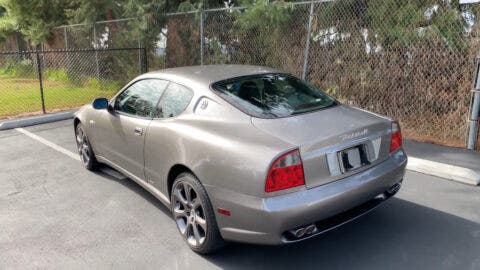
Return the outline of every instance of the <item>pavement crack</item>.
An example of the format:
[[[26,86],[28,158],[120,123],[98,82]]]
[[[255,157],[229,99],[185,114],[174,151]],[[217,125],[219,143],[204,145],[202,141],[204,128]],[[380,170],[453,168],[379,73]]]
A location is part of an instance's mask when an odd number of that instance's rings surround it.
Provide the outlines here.
[[[52,198],[51,194],[48,192],[47,188],[43,185],[42,184],[42,188],[46,194],[47,194],[49,198]]]
[[[7,197],[14,196],[21,193],[23,191],[17,191],[7,194]]]

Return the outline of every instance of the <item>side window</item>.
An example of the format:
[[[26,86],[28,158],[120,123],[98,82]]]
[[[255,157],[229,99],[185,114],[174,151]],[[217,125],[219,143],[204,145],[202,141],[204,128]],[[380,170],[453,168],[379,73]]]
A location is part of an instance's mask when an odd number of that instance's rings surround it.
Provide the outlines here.
[[[154,79],[144,79],[146,80],[141,80],[133,84],[116,97],[114,108],[117,111],[136,116],[145,117],[152,117],[156,113],[155,109],[159,99],[163,93],[169,81]]]
[[[181,85],[174,83],[170,83],[164,93],[159,103],[158,110],[160,115],[158,116],[165,118],[174,117],[182,113],[186,108],[190,102],[193,96],[193,92],[189,89]]]

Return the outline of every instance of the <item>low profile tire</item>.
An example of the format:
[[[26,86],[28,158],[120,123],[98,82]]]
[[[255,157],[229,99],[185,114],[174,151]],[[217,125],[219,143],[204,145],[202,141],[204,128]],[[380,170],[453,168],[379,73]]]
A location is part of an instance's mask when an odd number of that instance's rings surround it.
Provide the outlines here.
[[[174,220],[180,233],[190,248],[194,251],[201,254],[206,254],[211,253],[223,247],[226,244],[220,234],[213,209],[205,189],[198,179],[193,175],[189,173],[181,173],[175,180],[172,188],[171,197],[171,206]]]
[[[99,165],[92,148],[90,144],[87,136],[84,130],[82,123],[79,123],[75,129],[75,133],[76,141],[82,164],[90,171],[94,171],[99,168],[98,167]]]

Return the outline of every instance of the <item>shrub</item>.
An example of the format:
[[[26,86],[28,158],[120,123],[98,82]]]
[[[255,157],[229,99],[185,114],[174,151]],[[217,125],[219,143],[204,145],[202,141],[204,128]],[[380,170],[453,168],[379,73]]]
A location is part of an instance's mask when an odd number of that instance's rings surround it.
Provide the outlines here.
[[[46,69],[43,74],[43,76],[45,79],[57,82],[62,82],[66,83],[70,82],[70,78],[68,75],[66,70],[64,69]]]
[[[20,60],[14,59],[8,59],[5,64],[3,68],[0,68],[0,74],[9,76],[14,77],[33,77],[37,76],[36,69],[32,60],[27,58],[25,58]]]

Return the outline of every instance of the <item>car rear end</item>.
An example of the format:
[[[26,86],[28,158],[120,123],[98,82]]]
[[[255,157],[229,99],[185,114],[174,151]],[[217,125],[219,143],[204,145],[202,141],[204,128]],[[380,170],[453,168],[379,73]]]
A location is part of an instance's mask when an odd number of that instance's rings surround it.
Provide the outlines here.
[[[296,149],[287,151],[287,156],[281,155],[279,159],[293,160],[289,163],[275,160],[266,178],[265,191],[267,198],[263,199],[264,209],[272,219],[269,223],[274,224],[277,237],[282,243],[295,242],[325,232],[367,213],[392,196],[400,189],[405,171],[407,159],[402,147],[402,138],[399,124],[363,111],[346,107],[338,107],[322,113],[326,116],[331,114],[336,115],[342,112],[347,115],[354,112],[356,119],[365,114],[370,122],[362,122],[358,120],[355,124],[343,125],[339,122],[335,125],[337,132],[330,130],[331,136],[320,137],[323,139],[302,138],[303,143],[290,141],[300,146]],[[310,119],[306,120],[315,126],[329,126],[324,121],[329,118],[319,117],[317,121]],[[272,127],[259,125],[255,118],[253,121],[263,130],[273,133]],[[292,190],[299,187],[303,189],[287,194],[276,195],[276,193]],[[286,164],[283,168],[275,167],[275,164]],[[275,175],[272,170],[280,172]],[[305,120],[296,120],[301,123]],[[279,183],[276,187],[274,183]]]
[[[226,224],[220,222],[221,235],[228,240],[268,244],[279,244],[299,241],[325,232],[367,213],[396,193],[401,186],[407,162],[407,157],[402,147],[402,138],[399,124],[389,119],[358,109],[342,105],[329,97],[312,94],[314,98],[308,99],[309,91],[292,78],[290,85],[283,86],[290,79],[281,77],[274,79],[270,78],[264,79],[262,87],[255,79],[245,79],[236,85],[234,81],[230,85],[224,84],[224,98],[240,109],[251,115],[252,125],[263,133],[281,140],[292,146],[281,151],[271,160],[270,165],[265,171],[261,196],[256,197],[239,194],[224,192],[213,195],[228,209],[232,210]],[[281,98],[271,96],[278,80],[284,88]],[[281,106],[272,107],[267,100],[283,100]],[[248,100],[240,91],[255,95],[255,100]],[[291,88],[302,89],[300,94],[292,92]],[[242,88],[245,83],[245,89],[236,91],[235,87]],[[261,94],[255,94],[259,87]],[[270,96],[264,93],[270,90]],[[240,101],[235,98],[241,96]]]
[[[222,235],[227,240],[264,244],[283,244],[303,240],[330,230],[367,213],[391,197],[400,189],[405,172],[407,157],[401,145],[401,134],[397,122],[390,122],[383,132],[368,133],[350,140],[320,148],[314,148],[310,145],[303,145],[285,151],[273,159],[264,180],[263,196],[255,197],[234,193],[224,193],[214,195],[221,201],[223,206],[232,212],[227,226],[220,226]]]

